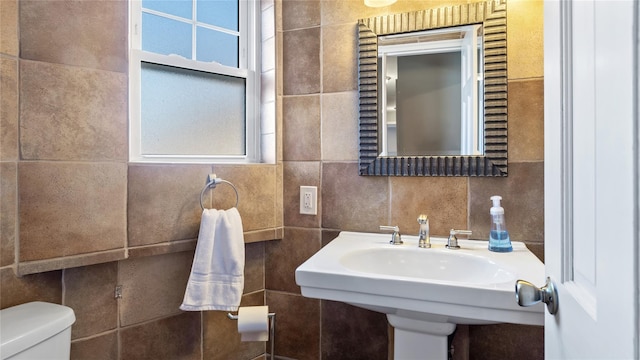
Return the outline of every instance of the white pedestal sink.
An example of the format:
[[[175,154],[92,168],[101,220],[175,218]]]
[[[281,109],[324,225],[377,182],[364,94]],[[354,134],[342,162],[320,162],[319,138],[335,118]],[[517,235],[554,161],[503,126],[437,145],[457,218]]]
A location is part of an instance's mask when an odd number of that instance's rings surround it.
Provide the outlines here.
[[[341,232],[339,236],[296,269],[296,282],[301,288],[302,295],[306,297],[339,301],[386,314],[390,323],[394,328],[394,354],[396,360],[415,359],[447,359],[447,336],[455,330],[456,324],[486,324],[502,322],[535,325],[544,325],[544,308],[542,304],[531,307],[518,307],[515,298],[515,282],[519,279],[532,279],[535,284],[543,285],[545,281],[544,264],[527,249],[523,243],[513,242],[513,253],[495,253],[487,251],[487,241],[459,240],[460,250],[445,249],[446,238],[431,238],[432,249],[418,248],[417,236],[403,236],[404,245],[389,245],[390,234]]]

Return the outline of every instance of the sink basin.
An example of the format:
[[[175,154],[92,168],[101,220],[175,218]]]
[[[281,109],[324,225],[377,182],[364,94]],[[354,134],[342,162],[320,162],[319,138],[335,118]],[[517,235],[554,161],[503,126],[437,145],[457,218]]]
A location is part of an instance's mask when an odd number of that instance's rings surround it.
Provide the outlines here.
[[[393,248],[381,247],[354,251],[344,255],[340,259],[340,263],[347,269],[365,273],[422,279],[428,279],[435,283],[444,284],[454,282],[461,284],[481,284],[488,285],[507,282],[511,285],[516,279],[515,274],[492,260],[482,256],[446,249],[419,249],[402,246],[394,246]]]
[[[544,325],[544,308],[541,303],[531,307],[518,307],[515,298],[515,282],[519,279],[532,279],[534,284],[541,286],[545,283],[544,264],[520,242],[512,242],[513,251],[508,253],[496,253],[488,251],[486,241],[459,240],[460,250],[446,249],[446,238],[431,238],[432,248],[427,249],[419,248],[417,236],[403,235],[404,245],[390,245],[390,234],[341,232],[339,236],[311,257],[296,269],[296,280],[304,297],[339,301],[386,314],[389,321],[395,328],[394,349],[397,359],[404,358],[425,357],[425,351],[430,352],[429,357],[446,359],[447,349],[447,336],[454,331],[456,324],[471,324],[510,323],[536,325]]]

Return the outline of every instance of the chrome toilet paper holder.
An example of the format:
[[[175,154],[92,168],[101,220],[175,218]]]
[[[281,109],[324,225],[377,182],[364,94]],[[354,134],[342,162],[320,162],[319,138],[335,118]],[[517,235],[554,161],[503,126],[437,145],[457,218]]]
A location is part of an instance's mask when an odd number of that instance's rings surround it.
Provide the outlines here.
[[[275,359],[274,347],[275,343],[275,326],[276,314],[274,313],[268,313],[269,323],[269,339],[271,342],[271,348],[270,359],[273,360]],[[227,317],[232,320],[238,320],[238,315],[234,315],[230,313],[227,313]]]

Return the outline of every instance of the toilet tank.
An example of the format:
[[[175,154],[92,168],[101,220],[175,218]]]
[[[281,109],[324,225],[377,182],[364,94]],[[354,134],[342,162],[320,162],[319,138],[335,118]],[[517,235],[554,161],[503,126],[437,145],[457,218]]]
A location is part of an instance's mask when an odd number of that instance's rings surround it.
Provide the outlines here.
[[[0,310],[0,358],[4,360],[37,359],[68,360],[70,356],[71,332],[71,326],[75,321],[75,316],[72,309],[61,305],[43,302],[31,302]]]

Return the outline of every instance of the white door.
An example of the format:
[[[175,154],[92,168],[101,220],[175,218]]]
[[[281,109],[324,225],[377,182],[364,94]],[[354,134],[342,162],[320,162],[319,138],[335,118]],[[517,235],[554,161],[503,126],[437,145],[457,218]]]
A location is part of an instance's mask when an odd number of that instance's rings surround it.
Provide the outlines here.
[[[558,288],[558,311],[555,316],[545,312],[545,358],[550,359],[638,359],[638,351],[638,208],[637,94],[635,87],[638,81],[634,60],[638,52],[636,23],[638,15],[633,1],[576,0],[572,1],[546,1],[544,14],[545,120],[545,261],[547,274]]]

